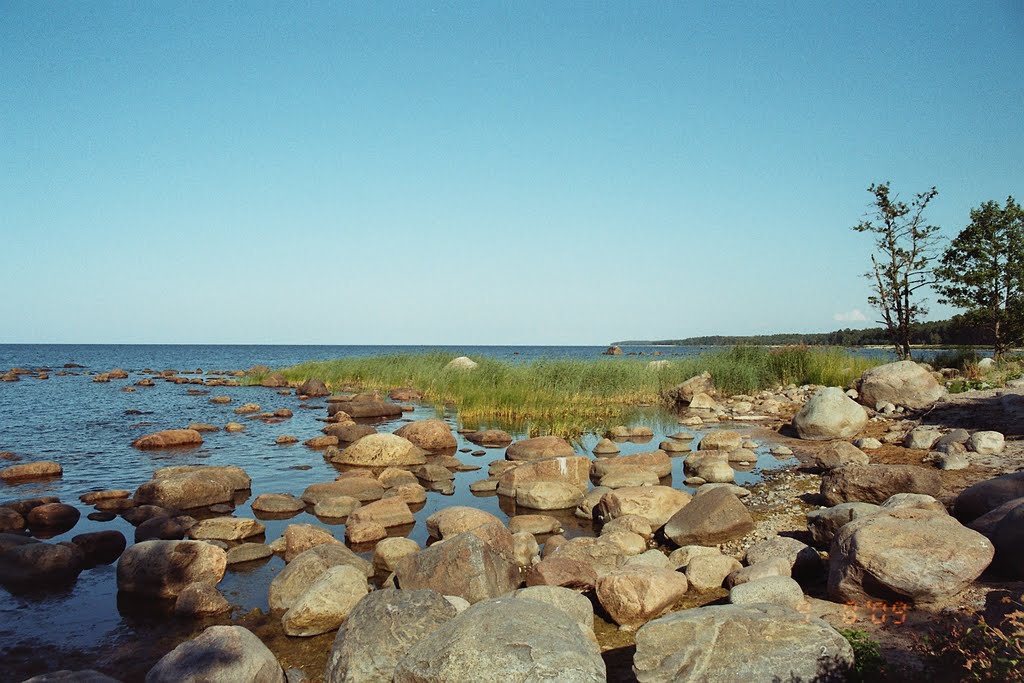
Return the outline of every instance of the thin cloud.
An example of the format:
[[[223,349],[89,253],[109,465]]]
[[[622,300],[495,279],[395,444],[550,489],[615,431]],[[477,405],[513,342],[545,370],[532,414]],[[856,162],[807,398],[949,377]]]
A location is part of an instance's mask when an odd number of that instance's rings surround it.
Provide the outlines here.
[[[833,318],[835,321],[844,322],[866,321],[867,319],[864,313],[860,310],[855,308],[853,310],[846,312],[834,314]]]

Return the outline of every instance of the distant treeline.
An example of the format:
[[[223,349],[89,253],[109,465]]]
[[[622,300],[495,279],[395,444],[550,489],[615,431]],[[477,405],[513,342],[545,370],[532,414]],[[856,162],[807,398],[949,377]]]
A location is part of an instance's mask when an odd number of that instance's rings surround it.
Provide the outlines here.
[[[665,340],[628,340],[613,343],[616,345],[728,346],[748,344],[753,345],[802,345],[843,346],[891,346],[891,339],[884,327],[861,329],[843,329],[825,333],[788,333],[768,335],[740,336],[717,335]],[[991,343],[990,335],[976,324],[972,324],[965,315],[958,315],[946,320],[920,323],[913,326],[911,334],[911,345],[963,346],[974,345],[984,346]]]

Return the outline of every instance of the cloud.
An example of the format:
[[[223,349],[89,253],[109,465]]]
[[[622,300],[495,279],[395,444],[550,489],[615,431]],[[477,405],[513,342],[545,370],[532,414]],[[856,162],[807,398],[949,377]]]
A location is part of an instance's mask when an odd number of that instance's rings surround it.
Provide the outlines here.
[[[860,310],[855,308],[853,310],[846,312],[834,314],[833,319],[840,322],[866,321],[867,319],[864,313]]]

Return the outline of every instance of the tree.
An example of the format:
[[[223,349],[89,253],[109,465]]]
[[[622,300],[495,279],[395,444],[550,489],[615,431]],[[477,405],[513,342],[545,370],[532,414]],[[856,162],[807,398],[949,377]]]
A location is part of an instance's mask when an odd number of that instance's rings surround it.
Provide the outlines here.
[[[853,227],[856,232],[868,232],[874,234],[877,253],[871,256],[872,269],[864,275],[871,283],[872,294],[867,301],[879,311],[891,342],[901,359],[911,359],[911,326],[927,312],[918,292],[932,283],[931,262],[935,259],[939,227],[925,223],[924,212],[928,204],[938,193],[935,187],[917,195],[909,205],[892,196],[889,182],[870,185],[868,191],[874,196],[872,216]]]
[[[994,201],[987,201],[970,212],[971,221],[950,244],[936,270],[937,284],[936,289],[943,298],[939,301],[968,310],[968,317],[984,330],[997,359],[1011,346],[1024,339],[1024,211],[1010,195],[1004,208]]]

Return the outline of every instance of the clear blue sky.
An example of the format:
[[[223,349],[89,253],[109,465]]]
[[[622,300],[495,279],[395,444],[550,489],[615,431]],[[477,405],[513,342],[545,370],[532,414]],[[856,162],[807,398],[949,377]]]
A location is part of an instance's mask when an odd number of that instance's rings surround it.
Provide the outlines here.
[[[928,217],[953,235],[980,201],[1024,194],[1024,3],[1013,0],[974,2],[507,3],[15,2],[0,2],[0,342],[120,342],[601,344],[614,339],[825,330],[866,324],[835,319],[858,309],[872,319],[864,280],[871,239],[849,229],[868,209],[870,182],[889,179],[904,198],[936,184],[940,192]]]

